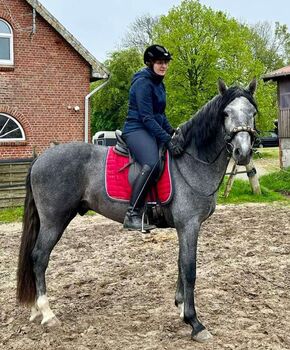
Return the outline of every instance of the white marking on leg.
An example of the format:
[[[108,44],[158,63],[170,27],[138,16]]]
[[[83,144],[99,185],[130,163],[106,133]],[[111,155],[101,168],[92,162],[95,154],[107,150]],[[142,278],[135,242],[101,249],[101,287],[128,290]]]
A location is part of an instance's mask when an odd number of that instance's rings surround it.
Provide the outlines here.
[[[55,317],[55,316],[51,309],[50,310],[48,299],[46,295],[41,295],[43,296],[38,297],[37,301],[37,305],[43,316],[43,318],[41,324],[45,324]]]
[[[41,311],[38,308],[36,302],[34,306],[32,306],[31,311],[31,315],[29,321],[32,322],[42,315]]]
[[[184,303],[180,303],[182,304],[178,304],[178,308],[180,313],[180,317],[183,321],[184,319]]]

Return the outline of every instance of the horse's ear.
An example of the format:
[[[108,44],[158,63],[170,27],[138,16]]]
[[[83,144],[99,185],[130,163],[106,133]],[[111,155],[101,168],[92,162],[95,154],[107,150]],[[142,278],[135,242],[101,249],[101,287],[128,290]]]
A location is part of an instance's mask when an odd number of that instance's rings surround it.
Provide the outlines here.
[[[220,78],[218,80],[218,88],[221,95],[222,95],[226,92],[228,88],[224,81]]]
[[[246,90],[248,90],[253,96],[255,92],[257,87],[257,80],[258,79],[254,78],[247,87]]]

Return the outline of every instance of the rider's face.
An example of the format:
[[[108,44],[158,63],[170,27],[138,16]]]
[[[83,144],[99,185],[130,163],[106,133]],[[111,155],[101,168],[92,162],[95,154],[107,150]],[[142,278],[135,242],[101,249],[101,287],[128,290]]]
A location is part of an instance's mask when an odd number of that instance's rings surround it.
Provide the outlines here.
[[[156,74],[163,76],[165,76],[167,69],[168,69],[169,61],[165,60],[158,60],[153,63],[153,69]]]

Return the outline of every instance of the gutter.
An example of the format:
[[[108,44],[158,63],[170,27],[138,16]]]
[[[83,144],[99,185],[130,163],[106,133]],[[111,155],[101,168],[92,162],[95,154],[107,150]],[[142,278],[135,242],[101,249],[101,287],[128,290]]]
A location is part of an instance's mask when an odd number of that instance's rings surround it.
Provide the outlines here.
[[[90,97],[94,95],[95,93],[101,89],[108,83],[110,79],[110,75],[109,75],[107,80],[104,83],[97,87],[92,91],[85,97],[85,128],[84,133],[85,135],[84,142],[88,143],[89,142],[88,138],[89,132],[89,101]]]

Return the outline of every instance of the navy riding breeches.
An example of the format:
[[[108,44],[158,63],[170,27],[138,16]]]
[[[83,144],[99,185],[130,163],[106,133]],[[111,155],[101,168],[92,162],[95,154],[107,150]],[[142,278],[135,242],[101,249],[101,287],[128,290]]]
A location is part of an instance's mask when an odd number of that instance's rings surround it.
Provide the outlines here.
[[[146,164],[152,169],[159,160],[159,155],[158,144],[155,137],[150,134],[144,129],[139,129],[122,135],[131,153],[134,158],[142,167]],[[156,178],[159,172],[160,164],[157,164],[152,174],[152,178]]]

